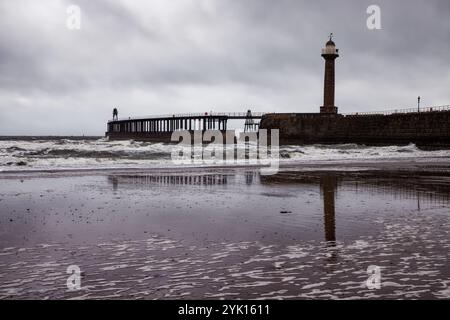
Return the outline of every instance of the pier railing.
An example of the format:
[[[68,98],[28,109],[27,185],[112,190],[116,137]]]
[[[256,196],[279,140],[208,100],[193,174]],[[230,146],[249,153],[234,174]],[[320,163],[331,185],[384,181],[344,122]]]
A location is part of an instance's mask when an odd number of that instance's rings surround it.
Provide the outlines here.
[[[152,115],[137,117],[123,118],[119,118],[118,121],[138,120],[157,119],[180,118],[192,118],[215,117],[226,117],[230,119],[244,119],[248,118],[247,112],[206,112],[202,113],[176,113],[172,114]],[[266,112],[251,112],[251,118],[261,118]],[[113,122],[112,118],[109,122]]]
[[[229,119],[247,119],[249,117],[247,112],[205,112],[201,113],[179,113],[171,114],[151,115],[138,117],[120,118],[114,121],[125,121],[161,119],[195,118],[216,117],[225,117]],[[434,106],[418,108],[402,108],[380,111],[362,112],[344,113],[343,116],[367,116],[402,114],[424,112],[435,112],[450,111],[450,105],[443,105],[439,106]],[[252,112],[250,118],[261,118],[267,112]],[[110,120],[107,122],[112,122],[115,120]]]
[[[441,106],[424,107],[417,109],[419,108],[403,108],[381,111],[364,112],[346,113],[342,115],[349,116],[372,115],[384,115],[399,114],[427,112],[435,112],[450,111],[450,105],[443,105]]]

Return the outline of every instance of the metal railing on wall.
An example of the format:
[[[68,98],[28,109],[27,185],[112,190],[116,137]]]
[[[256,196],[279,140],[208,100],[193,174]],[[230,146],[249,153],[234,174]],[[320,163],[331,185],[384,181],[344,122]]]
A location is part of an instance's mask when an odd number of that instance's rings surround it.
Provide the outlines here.
[[[419,108],[403,108],[381,111],[364,112],[346,113],[342,115],[349,116],[372,115],[384,115],[399,114],[427,112],[435,112],[450,111],[450,105],[445,105],[441,106],[436,106]]]

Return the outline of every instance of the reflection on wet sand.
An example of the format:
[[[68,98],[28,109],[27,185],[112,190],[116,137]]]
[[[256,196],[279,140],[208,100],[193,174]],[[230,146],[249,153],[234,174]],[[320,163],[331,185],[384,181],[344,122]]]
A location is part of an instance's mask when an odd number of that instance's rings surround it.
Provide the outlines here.
[[[401,177],[385,176],[377,174],[367,174],[362,178],[360,172],[357,176],[349,175],[342,176],[334,172],[307,173],[301,174],[297,172],[284,172],[271,176],[260,175],[258,170],[249,170],[238,175],[231,173],[190,173],[178,174],[174,173],[154,174],[125,174],[108,176],[108,181],[116,192],[120,186],[126,189],[135,188],[162,186],[205,186],[227,185],[231,179],[235,184],[237,179],[241,178],[246,185],[258,184],[279,186],[296,184],[317,186],[320,190],[323,209],[323,216],[324,238],[328,246],[334,246],[336,241],[336,200],[339,200],[338,193],[338,188],[347,188],[356,194],[373,194],[378,193],[392,195],[394,199],[417,200],[417,211],[424,204],[428,207],[447,205],[450,201],[450,189],[446,183],[437,183],[433,177],[418,177],[414,178],[404,177],[408,181],[402,181]]]
[[[161,186],[180,185],[195,185],[202,186],[223,185],[227,184],[227,175],[218,174],[200,175],[186,175],[164,174],[162,175],[112,175],[108,176],[108,180],[112,185],[114,191],[118,191],[119,185],[129,188],[130,186],[137,185],[139,186],[146,185],[152,186],[157,185]]]
[[[372,177],[370,176],[365,179],[357,178],[347,179],[346,184],[357,194],[363,194],[367,193],[372,194],[388,194],[393,196],[397,200],[416,200],[418,209],[422,204],[427,205],[447,205],[450,201],[450,178],[443,176],[436,177],[434,176],[377,176]]]
[[[303,173],[286,171],[273,176],[261,176],[261,184],[303,184],[326,185],[327,190],[332,189],[334,184],[335,193],[339,188],[344,188],[356,194],[372,194],[391,195],[397,200],[417,200],[420,204],[435,205],[447,205],[450,201],[450,177],[443,174],[437,175],[425,175],[416,174],[413,176],[410,174],[386,174],[382,172],[361,172],[355,173],[317,172]]]
[[[450,298],[450,249],[449,182],[445,176],[417,175],[413,178],[403,175],[383,175],[378,173],[298,172],[283,171],[273,176],[261,176],[256,170],[209,170],[208,171],[134,174],[124,173],[67,177],[44,177],[0,184],[0,197],[4,214],[0,218],[1,232],[0,299],[61,298],[131,298],[168,299],[172,298],[297,299],[381,298],[385,299]],[[66,291],[67,265],[80,265],[83,274],[82,290],[73,292]],[[382,286],[380,290],[372,290],[365,286],[369,265],[381,266]]]
[[[114,192],[118,190],[119,185],[127,188],[138,185],[157,186],[182,185],[210,186],[219,185],[226,185],[230,176],[229,174],[200,174],[196,175],[188,174],[154,174],[150,175],[112,175],[108,176],[108,181],[112,184]],[[335,222],[335,204],[336,192],[338,185],[337,177],[333,175],[328,175],[320,178],[319,182],[321,194],[323,202],[325,239],[331,245],[336,241]],[[246,186],[251,184],[260,182],[260,175],[258,171],[248,171],[244,173]],[[267,179],[263,180],[267,184]],[[310,182],[315,184],[318,182]]]
[[[336,242],[335,211],[335,203],[337,184],[337,180],[335,176],[328,176],[321,178],[320,182],[321,188],[321,192],[323,200],[324,216],[325,240],[328,242]]]

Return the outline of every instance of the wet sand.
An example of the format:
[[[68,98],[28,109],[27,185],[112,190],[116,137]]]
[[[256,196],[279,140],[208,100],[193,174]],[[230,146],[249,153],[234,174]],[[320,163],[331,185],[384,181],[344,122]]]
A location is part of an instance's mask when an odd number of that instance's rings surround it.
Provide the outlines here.
[[[450,168],[443,163],[391,162],[386,163],[342,164],[335,163],[285,167],[275,176],[262,176],[256,168],[221,168],[181,170],[115,171],[41,173],[13,173],[0,175],[0,299],[96,299],[109,298],[132,299],[210,298],[253,299],[317,299],[382,298],[387,299],[450,298]],[[78,265],[82,271],[81,290],[69,291],[66,285],[69,265]],[[370,289],[366,286],[367,268],[373,264],[381,269],[381,289]]]

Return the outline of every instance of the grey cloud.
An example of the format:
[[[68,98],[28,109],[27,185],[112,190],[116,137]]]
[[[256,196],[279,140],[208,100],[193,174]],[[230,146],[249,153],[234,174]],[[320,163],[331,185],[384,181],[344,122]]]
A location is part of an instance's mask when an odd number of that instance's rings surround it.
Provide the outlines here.
[[[412,104],[416,95],[421,94],[425,104],[441,104],[450,102],[448,62],[450,23],[448,19],[450,4],[445,0],[417,1],[368,1],[230,0],[135,1],[79,0],[74,2],[82,9],[82,28],[78,31],[70,31],[65,27],[66,7],[73,2],[19,0],[0,3],[0,134],[62,134],[71,133],[102,134],[112,106],[118,106],[122,115],[136,115],[209,110],[213,107],[219,110],[241,111],[248,104],[266,111],[312,112],[321,105],[323,66],[320,50],[331,31],[342,54],[337,61],[337,80],[336,101],[342,112],[359,111]],[[366,28],[366,8],[374,2],[381,7],[382,30],[371,31]]]

